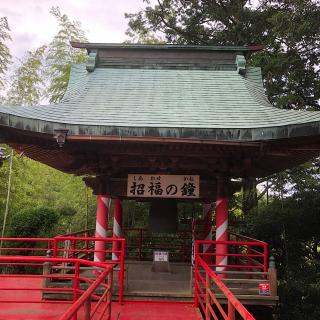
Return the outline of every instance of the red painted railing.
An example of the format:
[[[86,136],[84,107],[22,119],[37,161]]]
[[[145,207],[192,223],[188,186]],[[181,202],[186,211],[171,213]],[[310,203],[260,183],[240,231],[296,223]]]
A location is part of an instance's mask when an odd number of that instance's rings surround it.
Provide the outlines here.
[[[166,234],[154,233],[145,228],[124,228],[124,237],[126,240],[126,259],[143,260],[152,260],[154,250],[162,250],[169,251],[171,261],[182,262],[190,262],[192,247],[192,230],[187,230],[179,231],[174,234]],[[233,253],[232,261],[235,261],[236,253],[240,254],[237,258],[237,264],[242,264],[243,269],[245,264],[251,270],[257,268],[266,271],[268,257],[267,252],[268,252],[266,243],[255,239],[230,232],[230,240],[235,242],[232,246],[231,241],[227,243],[230,247],[230,253]],[[65,236],[84,237],[93,237],[95,232],[94,228],[68,234]],[[112,228],[107,228],[110,235],[112,234]],[[198,229],[197,234],[198,238],[201,233]],[[215,245],[220,243],[214,242]],[[215,233],[215,229],[213,229],[213,233]],[[238,247],[235,243],[239,243]]]
[[[27,299],[0,299],[0,303],[47,303],[72,304],[58,320],[76,320],[79,312],[82,306],[84,316],[80,317],[85,320],[96,319],[111,319],[112,281],[113,267],[110,265],[77,259],[17,256],[1,256],[0,261],[1,265],[5,265],[0,275],[0,279],[12,278],[16,279],[21,278],[35,279],[35,285],[26,287],[19,286],[17,280],[13,286],[0,286],[0,292],[5,291],[7,297],[9,292],[23,291],[32,292],[42,292],[39,298]],[[65,274],[48,274],[44,271],[49,265],[54,267],[62,264],[68,265],[69,272]],[[47,294],[63,294],[69,296],[69,299],[51,300],[46,300],[42,295]],[[54,287],[48,286],[48,279],[57,281],[61,280],[63,284],[67,281],[72,285],[61,287]],[[14,268],[19,268],[22,266],[28,266],[29,273],[19,274],[8,272]],[[90,277],[80,273],[81,269],[91,270]],[[69,270],[73,270],[72,274]]]
[[[45,255],[48,250],[52,250],[54,246],[54,238],[0,238],[2,246],[0,248],[0,255],[31,255],[36,256],[40,255]]]
[[[160,250],[169,251],[170,255],[170,261],[181,262],[190,262],[191,256],[191,242],[192,244],[191,235],[192,237],[191,230],[182,230],[175,233],[155,233],[145,228],[123,228],[124,235],[123,235],[126,240],[126,259],[138,260],[140,261],[153,259],[153,250]],[[83,237],[88,236],[93,237],[95,232],[94,228],[82,231],[68,234],[65,236]],[[110,235],[112,234],[112,228],[107,228]]]
[[[87,237],[65,236],[58,236],[54,238],[53,251],[53,257],[57,257],[60,255],[70,257],[72,258],[79,257],[86,259],[91,259],[95,252],[102,252],[106,253],[106,263],[115,266],[119,266],[118,278],[119,290],[118,295],[119,299],[119,303],[122,304],[123,300],[124,284],[125,260],[125,239],[121,238],[101,238]],[[100,241],[105,243],[105,250],[95,250],[94,245],[95,241]],[[120,260],[112,260],[112,253],[119,253]],[[113,245],[114,241],[120,243],[119,250],[113,249]]]
[[[210,268],[204,260],[196,252],[195,279],[195,286],[194,303],[196,307],[200,307],[206,320],[215,319],[232,320],[236,320],[236,314],[240,315],[242,319],[249,320],[256,320],[250,313],[232,293],[213,271]],[[223,296],[226,301],[227,299],[227,308],[224,308],[220,302],[217,296],[218,293]],[[213,285],[215,289],[213,291]]]
[[[124,263],[125,253],[125,239],[121,238],[102,238],[86,237],[64,236],[60,236],[53,238],[1,238],[3,246],[0,250],[0,255],[39,256],[44,256],[49,250],[53,258],[78,258],[88,260],[92,260],[93,258],[94,252],[106,252],[106,260],[105,264],[115,266],[113,267],[118,267],[118,275],[119,291],[118,295],[120,305],[123,301],[124,281],[124,275],[125,267]],[[94,245],[95,241],[103,241],[107,249],[98,251],[94,249]],[[113,242],[120,242],[120,250],[113,250],[112,246]],[[111,260],[112,253],[120,253],[120,260]],[[20,265],[24,265],[24,262],[19,262]]]
[[[230,241],[213,241],[197,240],[196,243],[198,254],[208,263],[209,267],[214,268],[218,266],[215,262],[215,258],[217,255],[225,257],[228,257],[228,264],[224,265],[219,264],[219,267],[223,267],[227,271],[237,270],[250,271],[258,271],[267,272],[268,266],[268,243],[243,236],[232,234],[232,237],[236,240]],[[215,249],[217,245],[224,245],[228,246],[228,253],[216,253]],[[210,245],[212,249],[212,252],[202,253],[202,249],[203,245]]]

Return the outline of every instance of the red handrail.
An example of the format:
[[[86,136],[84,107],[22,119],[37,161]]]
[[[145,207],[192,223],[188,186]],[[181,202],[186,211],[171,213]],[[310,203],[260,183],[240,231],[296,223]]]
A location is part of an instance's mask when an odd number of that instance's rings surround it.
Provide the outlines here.
[[[221,315],[224,320],[235,320],[235,312],[238,312],[243,320],[256,320],[250,313],[232,293],[218,277],[209,267],[203,259],[196,252],[195,284],[195,306],[198,307],[200,306],[203,311],[206,320],[210,320],[211,316],[215,319],[221,319]],[[228,308],[226,312],[219,302],[213,290],[211,290],[211,282],[212,280],[215,284],[221,291],[227,300],[228,302]],[[205,280],[200,271],[201,266],[205,272]],[[216,305],[216,310],[212,309],[212,305]],[[204,285],[201,287],[201,283]],[[202,288],[204,286],[204,291]]]
[[[119,304],[123,304],[124,283],[125,261],[125,244],[126,240],[123,238],[103,238],[87,237],[65,236],[58,236],[54,238],[54,243],[53,256],[56,257],[62,252],[65,253],[71,253],[72,257],[79,253],[83,253],[88,254],[98,252],[102,252],[109,253],[111,258],[112,253],[120,253],[120,260],[106,260],[105,264],[119,265],[119,271],[118,275],[119,289],[118,295],[119,299]],[[110,250],[103,250],[87,249],[89,241],[92,243],[96,241],[103,241],[105,244],[110,246]],[[71,249],[59,248],[59,243],[63,242],[66,241],[71,241],[73,245]],[[114,250],[112,246],[113,242],[120,242],[120,250]],[[81,249],[77,248],[77,243],[80,243],[84,241],[85,243],[85,249]]]
[[[50,301],[41,299],[37,300],[15,299],[8,300],[0,299],[0,302],[5,303],[59,303],[68,304],[73,303],[71,307],[60,317],[60,320],[76,320],[79,309],[84,305],[84,320],[89,320],[93,318],[98,309],[100,310],[100,318],[110,319],[111,315],[112,281],[113,266],[105,264],[73,258],[54,258],[42,257],[20,256],[0,256],[0,263],[13,266],[22,264],[30,266],[43,266],[48,263],[54,266],[64,263],[69,265],[73,265],[75,270],[74,274],[63,275],[51,274],[0,274],[0,278],[22,278],[57,279],[71,279],[74,287],[61,287],[57,288],[47,287],[45,281],[42,286],[28,287],[17,286],[11,287],[0,287],[0,290],[11,291],[37,291],[58,293],[60,292],[73,294],[73,302],[63,300],[55,301]],[[91,266],[101,273],[94,281],[84,276],[79,275],[80,266]],[[90,284],[86,290],[82,290],[79,286],[80,282]],[[94,292],[99,286],[104,292],[98,294]],[[91,304],[91,298],[98,300]],[[108,284],[104,284],[105,280],[107,280]],[[92,306],[94,307],[91,313],[90,311]],[[79,294],[82,297],[78,298]]]
[[[198,254],[203,257],[207,257],[208,263],[210,267],[217,267],[216,262],[212,262],[212,258],[217,256],[221,256],[234,258],[232,263],[228,262],[228,264],[218,266],[223,267],[227,270],[238,269],[247,269],[248,271],[259,270],[267,273],[268,265],[268,243],[261,241],[218,241],[200,240],[196,240],[196,245],[198,250]],[[222,244],[228,246],[228,253],[216,253],[215,249],[217,245],[221,245]],[[205,244],[210,245],[213,251],[204,253],[200,252],[200,248],[199,247]]]
[[[88,259],[91,253],[92,257],[95,252],[104,252],[110,255],[110,259],[106,260],[106,264],[114,265],[119,265],[118,279],[119,283],[119,304],[123,303],[124,282],[125,260],[125,239],[121,238],[102,238],[88,237],[66,236],[58,236],[54,238],[2,238],[2,243],[6,242],[17,243],[34,243],[35,247],[19,247],[16,243],[15,247],[10,247],[0,248],[0,255],[4,252],[19,252],[19,255],[23,255],[28,252],[38,253],[40,257],[48,250],[52,251],[53,258],[58,258],[62,255],[65,258],[76,258],[82,254],[84,258]],[[103,241],[106,245],[106,250],[95,250],[93,245],[95,241]],[[120,260],[111,260],[112,253],[120,253]],[[115,251],[112,247],[113,242],[120,242],[120,249]],[[65,246],[65,242],[70,242],[70,248]],[[45,243],[43,247],[41,247],[41,243]],[[19,262],[21,266],[25,262]],[[93,244],[91,249],[89,244]]]
[[[108,275],[111,276],[111,282],[112,280],[112,266],[108,266],[90,286],[84,293],[58,320],[69,320],[75,317],[82,306],[85,306],[85,320],[93,319],[93,317],[101,304],[103,303],[104,298],[106,298],[106,304],[103,309],[101,316],[101,319],[103,316],[107,310],[107,317],[104,319],[110,319],[111,317],[112,288],[111,290],[110,280],[108,278],[108,287],[105,294],[103,294],[96,304],[94,309],[91,313],[91,302],[92,296],[98,287],[104,282]]]
[[[191,253],[191,230],[183,230],[179,231],[174,234],[168,234],[169,241],[164,241],[163,234],[154,233],[145,228],[123,228],[124,236],[126,239],[126,243],[127,251],[126,249],[127,259],[132,259],[143,260],[147,259],[152,260],[152,250],[160,249],[169,251],[171,256],[171,261],[184,262],[189,262],[191,258],[189,252]],[[94,235],[94,229],[88,229],[86,230],[72,233],[65,235],[68,236],[82,237],[87,234],[91,236]],[[112,232],[112,228],[107,228],[108,233]]]

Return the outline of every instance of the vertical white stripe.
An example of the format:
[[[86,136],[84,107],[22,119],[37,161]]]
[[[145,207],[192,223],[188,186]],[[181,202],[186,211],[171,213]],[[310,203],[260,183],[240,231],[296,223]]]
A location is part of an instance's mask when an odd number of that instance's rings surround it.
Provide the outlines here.
[[[96,234],[97,232],[100,236],[101,237],[105,237],[107,236],[107,232],[105,228],[102,227],[98,221],[96,221]],[[97,237],[97,234],[96,235]]]
[[[229,264],[228,263],[228,257],[224,257],[221,261],[216,264],[221,265],[224,267],[216,267],[216,271],[224,271],[226,269],[225,265]]]
[[[118,260],[119,260],[119,256],[118,258],[119,253],[112,253],[112,259],[113,261]]]
[[[109,198],[107,197],[101,196],[101,198],[100,198],[103,203],[104,203],[107,208],[108,206]]]
[[[228,220],[227,220],[222,223],[224,224],[222,224],[217,228],[216,233],[216,240],[218,241],[220,240],[222,235],[227,231],[228,225]]]
[[[120,226],[116,219],[114,219],[113,234],[118,237],[120,238],[122,234],[122,231]]]
[[[221,198],[219,201],[218,199],[215,203],[216,208],[220,205],[223,200]]]

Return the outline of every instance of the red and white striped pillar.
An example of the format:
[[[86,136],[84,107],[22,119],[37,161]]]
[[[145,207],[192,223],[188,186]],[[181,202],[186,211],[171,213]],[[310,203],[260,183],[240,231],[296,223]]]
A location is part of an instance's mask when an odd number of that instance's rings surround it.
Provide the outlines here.
[[[108,217],[108,213],[110,209],[111,198],[105,195],[98,195],[97,209],[96,216],[96,228],[95,237],[98,238],[103,238],[107,237]],[[102,251],[106,250],[106,243],[103,241],[96,240],[98,241],[95,241],[95,246],[94,261],[99,262],[104,262],[106,257],[106,253]]]
[[[114,211],[113,232],[113,238],[121,238],[122,236],[122,206],[120,198],[116,198],[114,204]],[[112,251],[112,260],[120,260],[120,256],[121,244],[119,241],[113,241]]]
[[[205,240],[212,241],[212,204],[208,203],[203,203],[202,208],[203,206],[203,208],[204,231],[203,238]],[[212,253],[212,245],[210,244],[204,244],[203,247],[203,252],[204,254],[208,253]],[[204,255],[204,259],[207,263],[211,263],[212,259],[210,255]]]
[[[216,241],[229,241],[228,226],[228,200],[225,188],[225,183],[222,181],[218,181],[218,188],[216,204]],[[228,258],[226,255],[228,252],[228,244],[216,244],[216,271],[222,271],[226,270],[226,266],[228,263]]]

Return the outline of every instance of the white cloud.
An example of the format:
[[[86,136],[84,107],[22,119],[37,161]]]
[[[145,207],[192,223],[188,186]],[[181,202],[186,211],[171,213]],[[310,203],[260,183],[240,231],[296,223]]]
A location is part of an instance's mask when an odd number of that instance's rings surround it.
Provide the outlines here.
[[[34,49],[41,45],[49,42],[57,31],[58,27],[54,18],[50,13],[51,6],[59,6],[62,13],[67,14],[70,19],[80,21],[90,42],[122,42],[126,39],[125,32],[127,28],[127,22],[124,16],[125,12],[131,13],[136,12],[144,6],[142,0],[44,0],[0,0],[0,16],[7,16],[11,30],[12,42],[9,44],[12,55],[15,57],[21,58],[26,51]]]

